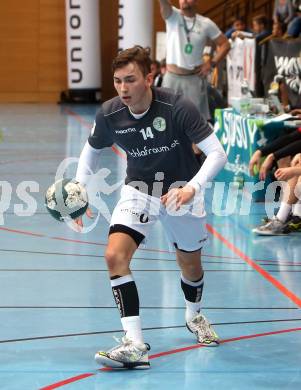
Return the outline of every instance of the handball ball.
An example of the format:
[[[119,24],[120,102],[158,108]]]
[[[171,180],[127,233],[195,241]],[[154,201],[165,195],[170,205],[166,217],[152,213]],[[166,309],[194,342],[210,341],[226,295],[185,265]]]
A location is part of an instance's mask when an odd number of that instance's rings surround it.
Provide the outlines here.
[[[72,179],[66,179],[59,180],[50,186],[46,192],[45,199],[45,204],[48,211],[56,220],[63,221],[65,218],[70,219],[75,219],[84,214],[88,207],[88,197],[86,189],[79,183]]]

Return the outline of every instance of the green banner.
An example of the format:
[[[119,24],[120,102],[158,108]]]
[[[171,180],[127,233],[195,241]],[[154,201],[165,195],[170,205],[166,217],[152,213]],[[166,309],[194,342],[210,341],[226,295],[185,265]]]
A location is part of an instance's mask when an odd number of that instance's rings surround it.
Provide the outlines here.
[[[281,132],[283,128],[283,123],[271,124],[267,125],[264,118],[248,117],[244,117],[238,114],[232,109],[217,109],[215,112],[215,132],[226,152],[228,157],[228,161],[223,171],[218,176],[216,180],[228,183],[235,181],[239,181],[241,185],[244,182],[258,182],[258,176],[253,177],[249,175],[249,162],[252,155],[257,149],[278,136]]]

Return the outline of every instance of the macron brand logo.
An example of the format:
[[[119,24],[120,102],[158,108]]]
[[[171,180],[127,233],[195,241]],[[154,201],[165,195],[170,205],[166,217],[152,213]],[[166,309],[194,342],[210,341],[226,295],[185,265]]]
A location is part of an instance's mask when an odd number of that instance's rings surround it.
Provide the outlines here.
[[[125,134],[132,133],[137,131],[136,128],[129,128],[125,129],[115,129],[115,133],[118,134]]]

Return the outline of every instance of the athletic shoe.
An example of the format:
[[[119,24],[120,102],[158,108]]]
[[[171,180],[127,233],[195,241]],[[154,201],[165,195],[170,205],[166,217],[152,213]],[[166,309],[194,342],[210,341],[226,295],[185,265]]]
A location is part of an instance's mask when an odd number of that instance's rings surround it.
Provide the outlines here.
[[[270,236],[281,235],[286,235],[289,233],[288,224],[281,221],[276,217],[273,217],[271,221],[267,222],[266,224],[253,229],[252,232],[258,235],[266,235]]]
[[[271,221],[271,220],[267,215],[265,218],[264,216],[261,220],[262,224],[264,225]]]
[[[301,230],[301,217],[297,216],[292,216],[290,220],[288,222],[288,228],[290,232],[300,232]]]
[[[215,346],[219,345],[220,341],[218,335],[217,335],[208,321],[203,315],[199,314],[192,319],[192,320],[187,323],[186,324],[188,330],[196,335],[198,343],[199,343],[205,346]]]
[[[273,218],[268,218],[270,217],[266,216],[261,219],[262,224],[266,224],[271,221],[272,221]],[[296,217],[294,216],[293,215],[291,211],[286,221],[286,223],[288,223],[294,218]]]
[[[147,344],[139,343],[135,343],[131,340],[124,336],[121,340],[120,344],[106,352],[102,351],[98,351],[95,355],[95,359],[97,363],[109,368],[116,369],[149,369],[150,365],[148,357],[148,351],[150,350],[150,346]]]

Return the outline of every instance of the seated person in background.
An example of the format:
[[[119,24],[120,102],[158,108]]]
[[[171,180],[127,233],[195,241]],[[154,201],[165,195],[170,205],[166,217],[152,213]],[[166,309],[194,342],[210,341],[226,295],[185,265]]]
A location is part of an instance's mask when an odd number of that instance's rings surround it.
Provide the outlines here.
[[[279,168],[275,173],[275,177],[280,181],[286,181],[296,176],[301,176],[301,153],[296,154],[293,159],[290,167],[284,168]]]
[[[164,75],[166,71],[166,59],[162,59],[160,62],[160,72],[155,78],[152,86],[161,87],[163,80]]]
[[[283,22],[287,26],[289,22],[293,19],[294,15],[294,10],[293,5],[291,0],[275,0],[274,7],[273,16],[273,20]]]
[[[268,36],[259,42],[259,45],[263,45],[264,44],[270,40],[276,38],[283,38],[286,32],[286,28],[285,24],[277,20],[278,21],[273,21],[272,28],[272,33]]]
[[[153,77],[153,85],[156,86],[158,85],[155,85],[155,81],[158,75],[160,75],[160,62],[156,60],[153,60],[151,63],[151,73]]]
[[[298,108],[291,111],[292,116],[293,115],[296,116],[301,119],[301,107],[300,109]]]
[[[268,18],[266,16],[262,14],[263,15],[257,15],[252,18],[252,27],[256,41],[259,42],[263,40],[265,38],[270,35],[269,22]]]
[[[252,177],[256,171],[259,171],[259,176],[260,180],[266,180],[268,173],[273,167],[276,162],[277,162],[278,167],[285,167],[289,166],[290,160],[290,156],[295,154],[301,151],[301,132],[297,130],[294,130],[289,133],[281,136],[276,139],[265,146],[257,150],[253,155],[249,163],[249,172]],[[266,157],[263,163],[261,165],[261,158]]]
[[[252,18],[252,25],[255,38],[256,42],[255,55],[255,72],[256,76],[255,83],[255,97],[264,97],[265,93],[264,88],[263,77],[262,73],[264,64],[264,57],[265,53],[262,46],[259,43],[261,42],[269,36],[270,36],[270,32],[268,28],[269,20],[263,15],[258,15]]]
[[[294,19],[289,23],[286,36],[296,38],[301,36],[301,2],[300,0],[296,0],[298,1],[295,1],[295,7],[296,15]]]
[[[238,36],[240,32],[250,32],[246,25],[245,20],[244,22],[243,18],[237,18],[233,20],[232,27],[227,30],[225,34],[225,35],[229,40],[230,38],[234,39]]]
[[[285,186],[279,210],[276,215],[270,220],[269,220],[263,225],[253,229],[253,232],[259,235],[284,235],[294,231],[301,231],[301,153],[298,153],[293,159],[290,167],[284,168],[280,168],[274,173],[278,181],[286,181],[287,185]]]

